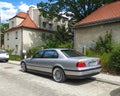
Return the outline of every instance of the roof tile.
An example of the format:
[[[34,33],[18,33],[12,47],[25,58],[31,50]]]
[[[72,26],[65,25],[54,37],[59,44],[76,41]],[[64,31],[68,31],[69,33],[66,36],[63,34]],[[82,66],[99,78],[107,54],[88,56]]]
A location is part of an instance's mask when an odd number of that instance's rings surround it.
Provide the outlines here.
[[[22,20],[24,21],[19,25],[17,26],[20,27],[22,26],[23,27],[33,28],[37,28],[36,24],[32,21],[28,14],[27,15],[25,19],[26,20]]]
[[[77,25],[80,25],[88,23],[92,23],[93,22],[105,20],[109,19],[116,18],[120,17],[120,1],[118,1],[108,4],[105,5],[101,7],[89,15],[85,18],[78,22]]]

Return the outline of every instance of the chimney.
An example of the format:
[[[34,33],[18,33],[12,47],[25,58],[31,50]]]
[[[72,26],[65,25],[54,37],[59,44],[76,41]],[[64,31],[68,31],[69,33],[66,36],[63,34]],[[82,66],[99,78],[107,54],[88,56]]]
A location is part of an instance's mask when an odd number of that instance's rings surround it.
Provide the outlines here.
[[[33,12],[35,8],[34,6],[30,6],[28,12],[29,15],[32,20],[35,18],[33,18],[34,12]]]

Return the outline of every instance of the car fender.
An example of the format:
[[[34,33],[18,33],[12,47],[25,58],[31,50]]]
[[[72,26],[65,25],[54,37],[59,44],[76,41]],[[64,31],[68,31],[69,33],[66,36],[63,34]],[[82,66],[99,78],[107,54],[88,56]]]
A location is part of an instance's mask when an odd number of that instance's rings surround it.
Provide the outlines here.
[[[64,69],[64,67],[60,64],[55,64],[52,69],[53,72],[54,68],[58,67],[62,69],[63,71]]]

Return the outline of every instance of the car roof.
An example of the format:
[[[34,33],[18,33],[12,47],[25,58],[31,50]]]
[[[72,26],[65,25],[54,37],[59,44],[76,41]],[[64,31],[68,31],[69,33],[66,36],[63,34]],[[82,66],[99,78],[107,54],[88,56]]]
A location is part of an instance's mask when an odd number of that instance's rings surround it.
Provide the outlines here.
[[[50,48],[48,49],[42,49],[45,50],[72,50],[69,48]]]

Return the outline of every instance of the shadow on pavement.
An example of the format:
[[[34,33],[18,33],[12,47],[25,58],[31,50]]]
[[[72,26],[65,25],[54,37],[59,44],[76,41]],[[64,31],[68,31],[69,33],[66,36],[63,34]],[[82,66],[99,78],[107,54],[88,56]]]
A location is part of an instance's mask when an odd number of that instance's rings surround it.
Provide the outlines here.
[[[81,85],[95,81],[95,79],[87,78],[83,79],[67,79],[65,83],[71,85],[77,86]]]
[[[120,88],[118,88],[110,92],[110,96],[120,96]]]
[[[88,83],[95,81],[95,79],[91,78],[88,78],[84,79],[68,79],[64,82],[62,84],[64,83],[65,84],[76,86],[82,85]],[[55,82],[52,77],[50,73],[49,75],[44,73],[43,75],[43,73],[31,70],[27,72],[27,73],[38,76],[48,79]],[[22,70],[18,70],[21,71],[22,73]]]

